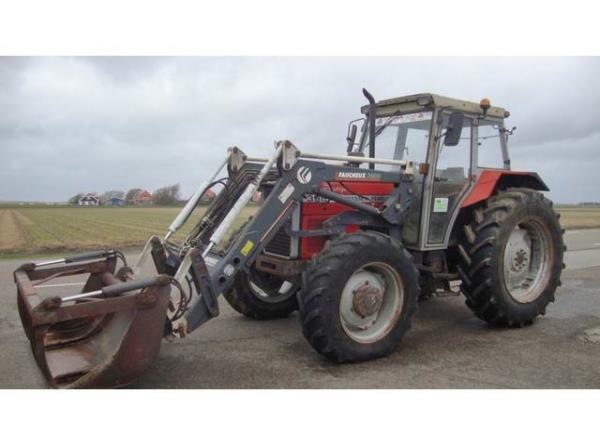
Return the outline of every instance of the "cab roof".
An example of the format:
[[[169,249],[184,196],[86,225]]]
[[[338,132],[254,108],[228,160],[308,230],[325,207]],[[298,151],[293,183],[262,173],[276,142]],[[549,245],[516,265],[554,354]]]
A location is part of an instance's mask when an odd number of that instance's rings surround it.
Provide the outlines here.
[[[412,95],[382,100],[377,102],[377,115],[384,115],[396,112],[401,112],[418,111],[434,107],[438,108],[447,107],[453,110],[460,111],[467,113],[482,114],[482,109],[479,103],[461,100],[430,93],[421,93]],[[487,111],[487,116],[499,118],[505,118],[509,116],[509,112],[501,107],[491,106]],[[360,108],[363,114],[368,111],[369,106],[366,105]]]

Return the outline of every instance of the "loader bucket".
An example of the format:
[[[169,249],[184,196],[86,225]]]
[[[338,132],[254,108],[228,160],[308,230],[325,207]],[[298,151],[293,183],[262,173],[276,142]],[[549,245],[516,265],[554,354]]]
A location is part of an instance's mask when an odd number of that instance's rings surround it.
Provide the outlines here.
[[[170,279],[164,275],[140,280],[124,281],[122,276],[114,274],[115,258],[108,257],[101,260],[72,264],[68,262],[61,266],[41,267],[37,264],[25,264],[15,271],[14,276],[18,292],[18,307],[23,327],[29,339],[34,357],[50,386],[60,388],[109,388],[127,385],[142,373],[153,361],[158,353],[164,329],[170,290]],[[81,274],[88,277],[80,294],[64,297],[41,297],[35,286],[60,278],[64,281]]]

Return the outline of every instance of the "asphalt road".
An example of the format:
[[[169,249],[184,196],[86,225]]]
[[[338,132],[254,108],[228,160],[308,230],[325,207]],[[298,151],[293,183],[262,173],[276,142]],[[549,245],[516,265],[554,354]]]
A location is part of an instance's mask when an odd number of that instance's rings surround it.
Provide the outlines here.
[[[589,229],[587,230],[574,230],[565,232],[565,242],[568,248],[568,251],[565,256],[565,261],[569,269],[577,269],[595,266],[600,266],[600,229]]]
[[[566,256],[567,265],[555,303],[550,305],[546,315],[531,326],[521,329],[494,329],[475,318],[464,304],[464,297],[440,297],[421,303],[412,327],[395,354],[389,357],[361,364],[335,365],[321,358],[302,337],[297,315],[274,321],[252,321],[238,315],[222,299],[221,306],[222,314],[182,340],[163,342],[159,358],[143,377],[131,387],[138,388],[547,388],[600,388],[600,230],[568,231],[565,236],[569,250]],[[44,388],[45,384],[34,362],[17,313],[11,272],[23,261],[1,261],[0,266],[0,388]]]

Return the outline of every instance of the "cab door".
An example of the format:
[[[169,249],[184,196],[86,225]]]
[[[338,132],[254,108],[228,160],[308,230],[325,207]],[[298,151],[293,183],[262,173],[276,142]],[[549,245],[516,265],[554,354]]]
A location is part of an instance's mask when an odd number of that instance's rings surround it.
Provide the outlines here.
[[[423,247],[429,249],[446,248],[453,222],[463,195],[467,192],[470,185],[472,176],[473,142],[473,119],[467,116],[463,116],[463,125],[460,140],[456,146],[444,146],[443,133],[448,126],[450,112],[442,112],[442,118],[437,130],[438,136],[433,152],[432,168],[429,173],[429,198],[424,216],[425,223],[424,228],[425,242]]]

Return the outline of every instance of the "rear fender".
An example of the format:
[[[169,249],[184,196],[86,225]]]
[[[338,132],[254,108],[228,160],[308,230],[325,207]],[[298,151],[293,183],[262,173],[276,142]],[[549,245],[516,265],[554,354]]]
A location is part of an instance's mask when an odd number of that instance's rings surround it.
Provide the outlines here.
[[[536,190],[545,191],[549,191],[548,187],[536,172],[525,172],[501,170],[493,170],[489,169],[481,172],[475,184],[461,204],[461,208],[465,208],[472,205],[487,199],[498,190],[504,190],[511,187],[523,187]]]

